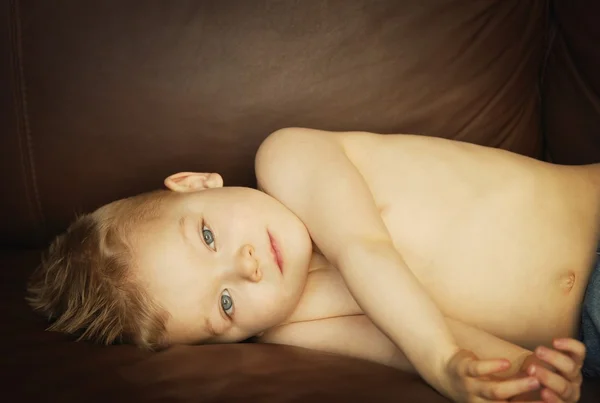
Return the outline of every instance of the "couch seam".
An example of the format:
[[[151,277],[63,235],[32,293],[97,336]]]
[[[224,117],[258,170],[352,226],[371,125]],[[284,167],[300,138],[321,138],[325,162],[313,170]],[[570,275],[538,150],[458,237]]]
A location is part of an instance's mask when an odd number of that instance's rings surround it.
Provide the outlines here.
[[[37,179],[34,160],[33,151],[30,120],[28,110],[27,94],[23,61],[21,16],[19,4],[19,0],[10,0],[10,12],[13,23],[10,31],[12,35],[11,57],[15,82],[15,110],[17,117],[17,131],[19,150],[24,179],[29,216],[36,231],[38,236],[41,235],[44,219],[41,207],[41,202],[37,185]]]
[[[557,33],[557,21],[555,20],[552,8],[551,0],[547,1],[546,14],[546,24],[545,41],[539,75],[540,77],[540,89],[542,89],[546,78],[546,73],[550,57],[551,57],[556,39]]]
[[[539,70],[538,90],[538,94],[540,118],[540,125],[542,145],[542,159],[552,163],[552,157],[549,152],[547,133],[547,127],[545,117],[545,94],[546,90],[548,65],[556,46],[557,29],[557,22],[555,17],[553,0],[547,0],[545,14],[546,23],[544,35],[544,44],[541,62]]]

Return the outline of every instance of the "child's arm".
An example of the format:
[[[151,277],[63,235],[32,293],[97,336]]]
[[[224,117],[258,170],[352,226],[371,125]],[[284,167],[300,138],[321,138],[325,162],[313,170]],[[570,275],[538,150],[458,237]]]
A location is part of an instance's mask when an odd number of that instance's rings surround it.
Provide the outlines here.
[[[506,371],[495,374],[496,379],[484,384],[484,394],[498,400],[516,399],[520,401],[541,400],[542,395],[555,395],[565,401],[577,401],[580,395],[581,377],[579,370],[585,356],[585,349],[580,342],[572,339],[559,340],[563,345],[555,344],[556,350],[549,350],[547,357],[540,359],[531,351],[501,339],[482,330],[449,318],[444,318],[460,347],[472,351],[480,358],[504,357],[511,362],[511,367]],[[371,361],[394,367],[407,372],[416,371],[406,357],[384,334],[379,331],[365,315],[355,315],[289,324],[274,328],[258,338],[258,342],[292,345]],[[533,365],[537,370],[534,375],[538,380],[538,386],[530,386],[527,374]]]
[[[407,372],[415,372],[415,368],[411,364],[401,350],[396,347],[386,336],[375,327],[370,319],[364,315],[353,315],[312,321],[292,323],[271,329],[258,338],[258,342],[290,345],[328,352],[367,360],[394,367]],[[460,347],[472,351],[479,357],[484,359],[498,357],[507,358],[511,363],[511,367],[505,371],[495,375],[503,377],[509,377],[518,373],[527,358],[531,356],[533,352],[499,338],[486,332],[463,323],[446,317],[445,320]]]
[[[424,379],[442,393],[456,400],[464,400],[478,384],[472,379],[466,377],[495,372],[504,365],[501,361],[475,361],[462,355],[440,311],[415,277],[393,245],[390,235],[381,217],[367,184],[346,154],[341,141],[335,134],[303,129],[287,129],[270,136],[259,149],[256,160],[256,175],[263,189],[288,207],[306,224],[312,238],[329,261],[338,268],[356,302],[380,330],[402,350]]]

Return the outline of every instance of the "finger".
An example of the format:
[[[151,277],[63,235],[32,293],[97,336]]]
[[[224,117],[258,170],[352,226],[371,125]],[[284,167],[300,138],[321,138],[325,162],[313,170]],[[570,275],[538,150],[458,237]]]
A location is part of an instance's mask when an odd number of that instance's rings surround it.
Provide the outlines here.
[[[468,371],[468,367],[469,363],[478,359],[476,355],[470,351],[462,349],[455,353],[448,364],[448,368],[453,372],[462,376],[466,375]]]
[[[466,367],[466,375],[474,378],[490,375],[496,373],[501,372],[510,368],[510,362],[504,359],[491,359],[487,360],[476,360],[468,361]]]
[[[541,393],[542,398],[545,403],[564,403],[564,400],[562,399],[549,389],[543,389]]]
[[[580,341],[575,339],[569,338],[559,338],[553,340],[553,345],[556,349],[561,351],[570,353],[571,357],[574,358],[577,365],[582,365],[585,358],[586,352],[586,346]]]
[[[528,371],[529,375],[536,377],[542,385],[549,389],[563,400],[568,400],[572,399],[574,391],[573,387],[567,379],[560,375],[546,369],[542,367],[533,365]]]
[[[575,362],[572,358],[558,351],[541,346],[536,349],[535,353],[538,358],[550,364],[556,368],[563,376],[570,380],[576,378],[580,370],[580,368]]]
[[[475,385],[475,393],[479,396],[492,401],[505,400],[516,396],[540,388],[540,381],[534,377],[526,377],[524,378],[507,380],[505,381],[479,381],[479,385]]]

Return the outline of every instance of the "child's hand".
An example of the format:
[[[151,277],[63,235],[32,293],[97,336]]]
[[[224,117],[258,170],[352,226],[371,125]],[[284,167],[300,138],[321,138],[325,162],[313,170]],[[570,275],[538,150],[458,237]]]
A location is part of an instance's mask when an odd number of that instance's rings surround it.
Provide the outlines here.
[[[510,361],[502,359],[479,360],[472,352],[465,350],[460,350],[450,361],[447,368],[450,379],[453,399],[460,402],[471,403],[498,402],[505,402],[514,397],[539,388],[541,383],[535,377],[531,376],[515,379],[492,379],[493,375],[507,370],[510,366]]]
[[[541,346],[536,349],[535,354],[536,358],[544,362],[545,365],[540,365],[535,363],[528,365],[528,368],[524,368],[527,374],[538,379],[542,386],[544,387],[541,391],[541,396],[544,401],[548,403],[566,403],[577,402],[580,397],[580,392],[582,381],[581,370],[586,352],[585,346],[579,341],[570,338],[556,339],[553,342],[554,350]]]

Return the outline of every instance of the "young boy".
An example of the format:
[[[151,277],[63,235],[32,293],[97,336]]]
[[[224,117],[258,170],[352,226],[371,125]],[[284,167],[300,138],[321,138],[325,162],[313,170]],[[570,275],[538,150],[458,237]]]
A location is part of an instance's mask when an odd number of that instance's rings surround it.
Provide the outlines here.
[[[290,344],[368,359],[407,370],[414,369],[437,390],[456,401],[504,401],[538,389],[545,401],[578,401],[582,366],[588,375],[599,375],[600,268],[596,266],[596,247],[600,234],[600,165],[557,166],[505,151],[451,140],[413,135],[382,135],[360,132],[328,132],[290,127],[271,134],[258,149],[255,166],[259,189],[225,187],[216,173],[178,173],[164,180],[168,189],[114,202],[78,219],[54,241],[29,286],[30,305],[55,321],[50,329],[69,333],[82,332],[80,337],[108,343],[122,339],[150,349],[177,343],[233,343],[256,335],[259,342]],[[527,371],[523,376],[513,376],[518,370]]]

